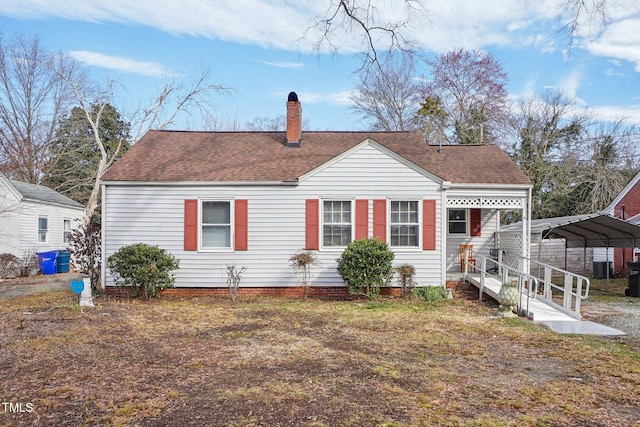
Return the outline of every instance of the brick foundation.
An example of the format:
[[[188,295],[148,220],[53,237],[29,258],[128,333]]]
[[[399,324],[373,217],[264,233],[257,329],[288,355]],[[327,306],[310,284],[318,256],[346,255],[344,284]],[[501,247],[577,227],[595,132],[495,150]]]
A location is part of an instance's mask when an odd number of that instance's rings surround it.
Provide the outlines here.
[[[241,297],[271,296],[275,297],[296,298],[302,298],[304,294],[304,287],[276,287],[250,288],[246,287],[244,288],[239,288],[237,295]],[[230,293],[228,288],[171,288],[160,291],[161,295],[167,297],[189,298],[190,297],[230,297]],[[341,286],[339,287],[311,287],[307,288],[307,297],[311,298],[333,300],[347,300],[356,298],[358,297],[349,293],[346,287]],[[127,296],[130,292],[131,288],[123,287],[108,287],[104,290],[106,295],[122,298]],[[401,297],[401,289],[394,287],[385,287],[380,290],[381,296],[394,297]]]
[[[294,298],[302,298],[304,294],[304,287],[288,287],[246,288],[239,288],[237,294],[240,297],[268,296]],[[160,295],[168,297],[230,297],[230,292],[228,288],[169,288],[160,291]],[[339,300],[351,299],[355,298],[348,291],[346,287],[309,287],[307,290],[307,296],[311,298]],[[105,295],[117,296],[121,296],[129,291],[125,287],[109,287],[105,288]]]

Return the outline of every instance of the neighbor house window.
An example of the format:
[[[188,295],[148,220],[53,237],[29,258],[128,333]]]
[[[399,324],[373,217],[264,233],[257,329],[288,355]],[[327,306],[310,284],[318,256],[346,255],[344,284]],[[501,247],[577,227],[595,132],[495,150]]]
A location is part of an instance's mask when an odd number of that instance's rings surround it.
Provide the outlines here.
[[[47,242],[48,234],[48,218],[46,217],[40,216],[42,217],[38,217],[38,243],[45,243]]]
[[[201,218],[201,247],[204,249],[210,249],[231,248],[231,203],[228,201],[202,201]]]
[[[390,242],[391,246],[404,246],[415,247],[419,246],[419,222],[418,201],[391,201],[390,222]]]
[[[330,201],[328,200],[323,202],[323,246],[346,246],[352,241],[352,205],[351,201]]]
[[[71,239],[71,220],[69,219],[64,219],[63,222],[63,243],[69,243]]]
[[[467,234],[467,209],[448,209],[448,230],[449,234]]]

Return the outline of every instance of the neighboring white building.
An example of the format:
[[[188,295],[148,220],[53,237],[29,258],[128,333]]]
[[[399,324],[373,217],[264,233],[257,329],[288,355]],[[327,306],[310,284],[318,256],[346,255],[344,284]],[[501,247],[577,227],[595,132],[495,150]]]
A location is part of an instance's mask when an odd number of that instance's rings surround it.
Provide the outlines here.
[[[10,253],[21,258],[31,252],[43,252],[53,250],[68,249],[68,239],[72,230],[77,228],[83,217],[84,209],[82,205],[47,187],[11,180],[0,172],[0,253]]]
[[[415,281],[421,286],[442,285],[460,277],[459,244],[473,244],[474,252],[488,255],[499,227],[500,209],[523,210],[523,218],[528,219],[531,182],[508,156],[495,145],[428,146],[418,132],[301,132],[301,108],[293,92],[287,103],[287,132],[212,132],[150,131],[139,141],[103,176],[103,262],[122,246],[142,242],[158,246],[172,253],[181,263],[176,275],[176,287],[185,289],[226,288],[227,266],[248,267],[242,276],[242,289],[267,290],[271,293],[297,286],[300,280],[288,263],[290,256],[302,249],[315,250],[322,265],[313,268],[312,293],[330,293],[345,286],[336,269],[336,260],[350,241],[371,236],[387,242],[395,254],[394,264],[412,263],[416,270]],[[523,227],[523,244],[518,255],[527,256],[529,231]],[[103,284],[108,287],[115,285],[108,269],[103,269]]]

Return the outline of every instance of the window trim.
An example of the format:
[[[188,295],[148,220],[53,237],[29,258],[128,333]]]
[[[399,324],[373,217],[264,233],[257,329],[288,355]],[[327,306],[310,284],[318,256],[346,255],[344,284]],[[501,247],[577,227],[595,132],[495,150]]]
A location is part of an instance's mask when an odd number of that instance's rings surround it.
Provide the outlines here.
[[[50,227],[48,215],[44,215],[38,214],[37,217],[37,227],[36,240],[37,244],[48,244],[49,242]],[[40,222],[41,218],[46,220],[46,227],[47,228],[43,229],[45,233],[45,237],[44,241],[40,241],[40,232],[41,234]]]
[[[214,198],[206,198],[202,199],[198,199],[198,227],[197,231],[198,237],[198,251],[205,252],[233,252],[235,244],[235,204],[233,199],[224,198],[220,199]],[[204,247],[203,244],[203,221],[202,221],[204,210],[203,206],[205,202],[225,202],[229,204],[229,246],[219,247]],[[207,224],[210,225],[218,225],[216,224]]]
[[[337,249],[345,250],[349,243],[353,242],[355,237],[355,198],[322,198],[320,199],[319,225],[320,249],[328,250]],[[324,232],[325,222],[324,218],[325,208],[325,202],[348,202],[350,205],[350,241],[345,245],[325,245]],[[333,225],[339,225],[339,223],[329,223]]]
[[[453,236],[468,237],[470,234],[470,208],[447,208],[447,236]],[[450,224],[451,222],[449,214],[451,210],[465,211],[465,233],[450,233]],[[463,221],[454,221],[460,223]]]
[[[396,198],[387,200],[387,238],[389,247],[399,250],[415,250],[420,251],[422,250],[423,242],[423,199],[419,198]],[[392,223],[392,207],[391,209],[392,202],[415,202],[417,206],[417,223],[410,223],[418,225],[417,234],[417,245],[406,246],[402,245],[392,245],[392,225],[411,225],[408,223]]]

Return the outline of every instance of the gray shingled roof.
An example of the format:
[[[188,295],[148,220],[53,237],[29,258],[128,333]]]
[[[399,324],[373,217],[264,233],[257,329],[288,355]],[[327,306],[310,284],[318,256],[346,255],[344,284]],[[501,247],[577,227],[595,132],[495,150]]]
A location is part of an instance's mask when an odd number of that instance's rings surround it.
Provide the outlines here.
[[[81,204],[45,186],[32,184],[13,180],[10,181],[14,186],[22,195],[24,199],[41,202],[65,206],[77,208],[84,208]]]

